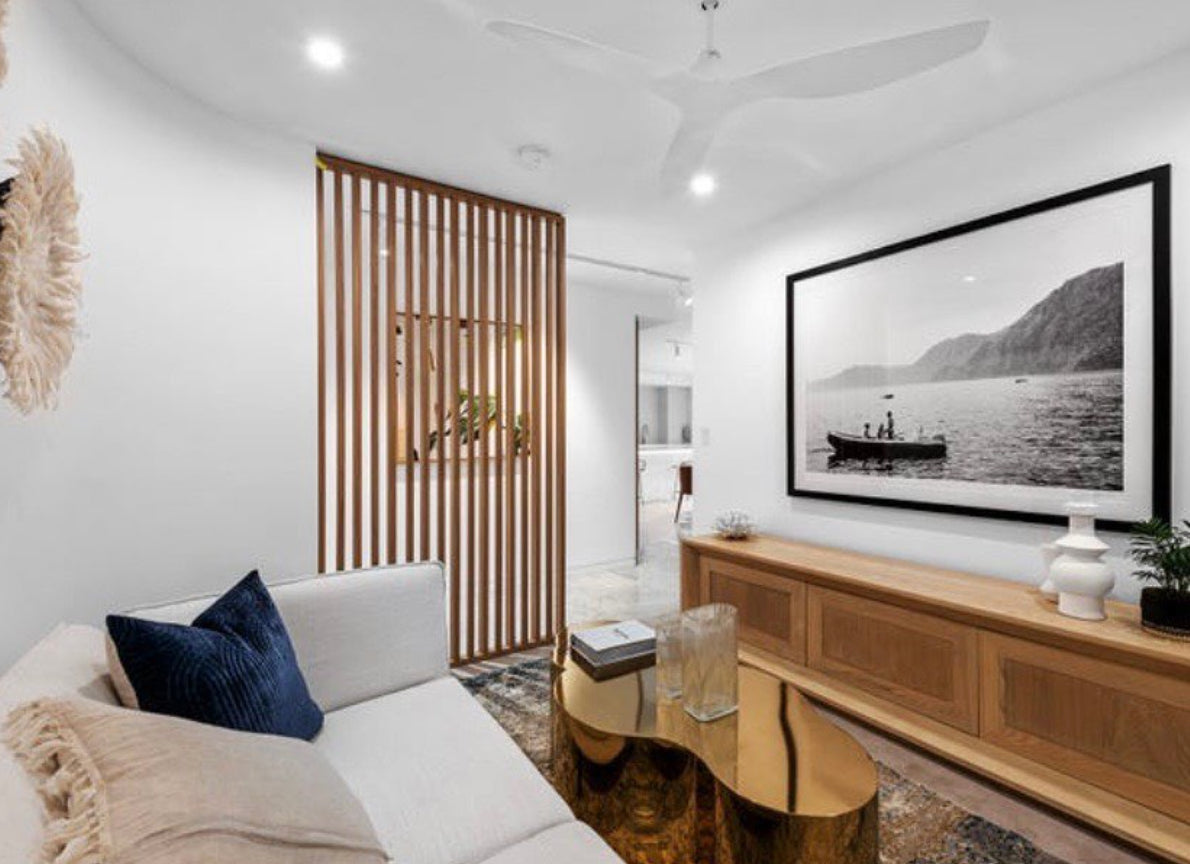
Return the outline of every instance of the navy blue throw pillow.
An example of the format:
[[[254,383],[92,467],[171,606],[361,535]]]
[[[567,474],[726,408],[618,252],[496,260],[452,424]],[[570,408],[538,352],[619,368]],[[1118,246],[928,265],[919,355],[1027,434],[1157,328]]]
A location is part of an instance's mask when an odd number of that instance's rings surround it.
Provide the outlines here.
[[[284,623],[257,571],[253,571],[198,617],[190,627],[110,614],[105,621],[119,660],[141,710],[180,717],[226,728],[312,740],[323,727],[323,714],[310,695]]]

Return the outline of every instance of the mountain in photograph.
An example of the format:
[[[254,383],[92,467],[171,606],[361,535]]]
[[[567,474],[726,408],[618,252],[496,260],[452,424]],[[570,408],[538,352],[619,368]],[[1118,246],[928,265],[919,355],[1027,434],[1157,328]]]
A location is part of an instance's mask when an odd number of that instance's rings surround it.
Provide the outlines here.
[[[858,365],[818,382],[816,386],[835,388],[880,386],[956,380],[1112,370],[1123,368],[1123,306],[1124,266],[1122,262],[1090,270],[1065,282],[1008,327],[989,334],[966,334],[941,341],[926,351],[915,363],[906,366]]]

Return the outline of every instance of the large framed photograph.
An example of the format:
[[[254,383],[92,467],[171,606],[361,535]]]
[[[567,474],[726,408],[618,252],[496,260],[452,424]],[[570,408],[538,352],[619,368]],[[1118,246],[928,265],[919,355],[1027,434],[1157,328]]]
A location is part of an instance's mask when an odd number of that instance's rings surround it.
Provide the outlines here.
[[[1170,517],[1170,169],[1166,165],[791,275],[787,280],[788,487],[789,494],[992,517],[1059,523],[1069,502],[1095,502],[1106,527],[1120,529],[1151,516]]]

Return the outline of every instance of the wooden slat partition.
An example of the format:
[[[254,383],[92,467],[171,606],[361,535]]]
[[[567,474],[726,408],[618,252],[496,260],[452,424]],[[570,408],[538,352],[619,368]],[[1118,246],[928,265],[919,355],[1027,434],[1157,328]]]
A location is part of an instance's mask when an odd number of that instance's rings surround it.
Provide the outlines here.
[[[549,642],[565,619],[565,349],[565,221],[559,214],[324,155],[317,170],[318,332],[318,571],[440,558],[447,568],[449,643],[452,664],[465,663]]]

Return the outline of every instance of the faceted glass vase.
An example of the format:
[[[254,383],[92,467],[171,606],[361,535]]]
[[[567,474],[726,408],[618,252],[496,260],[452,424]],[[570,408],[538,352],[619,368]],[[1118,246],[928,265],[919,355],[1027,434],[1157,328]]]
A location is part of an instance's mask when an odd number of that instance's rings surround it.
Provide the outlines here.
[[[688,610],[682,614],[682,671],[683,705],[686,712],[699,721],[706,722],[731,714],[738,708],[737,609],[729,604],[711,604]]]
[[[656,687],[659,700],[675,700],[681,697],[683,692],[682,677],[683,650],[682,645],[683,630],[681,614],[675,613],[663,616],[656,621],[654,627],[656,639]]]

